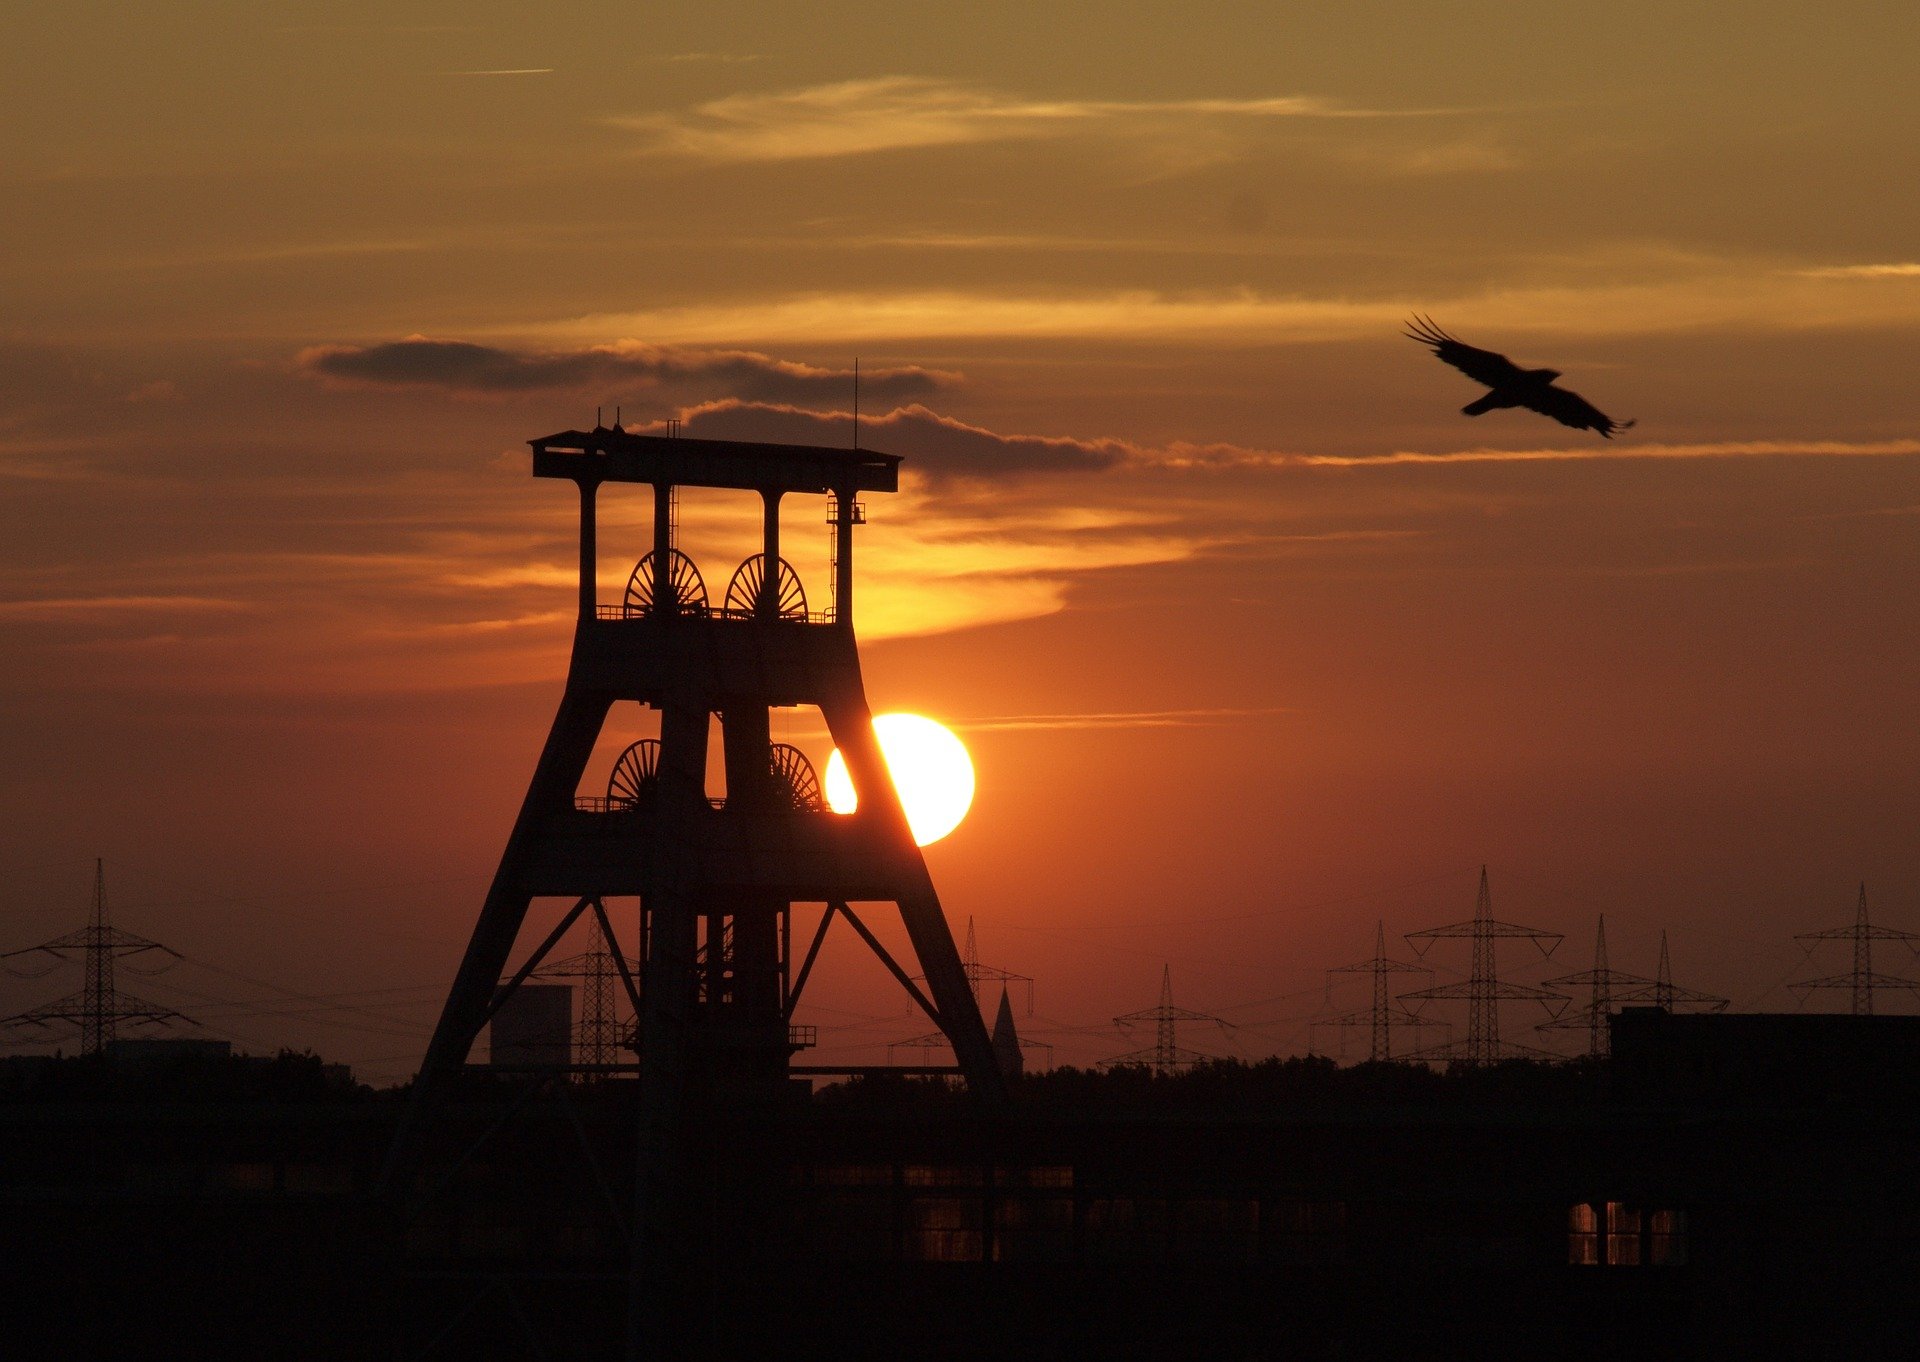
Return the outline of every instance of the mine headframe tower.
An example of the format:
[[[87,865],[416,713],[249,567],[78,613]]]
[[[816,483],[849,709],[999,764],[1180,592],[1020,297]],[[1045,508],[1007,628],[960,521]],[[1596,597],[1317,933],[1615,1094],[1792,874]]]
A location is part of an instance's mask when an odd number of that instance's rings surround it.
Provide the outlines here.
[[[874,734],[853,630],[853,528],[865,520],[861,494],[897,491],[899,457],[868,451],[629,433],[618,425],[531,440],[534,477],[571,480],[579,491],[579,612],[565,692],[420,1071],[420,1092],[463,1065],[482,1025],[560,937],[558,929],[509,982],[501,978],[534,897],[563,896],[593,907],[604,931],[615,929],[600,905],[613,896],[638,897],[636,1031],[643,1121],[664,1121],[683,1096],[734,1097],[782,1091],[797,1044],[789,1021],[829,924],[842,915],[950,1040],[958,1071],[976,1093],[995,1099],[1003,1084],[966,973]],[[674,544],[676,492],[686,487],[753,491],[761,498],[762,548],[733,574],[722,602],[711,602],[696,564]],[[598,601],[596,501],[606,483],[640,483],[652,487],[652,542],[616,605]],[[781,500],[801,493],[830,497],[834,573],[831,610],[809,612],[801,579],[781,555]],[[848,765],[859,807],[847,816],[825,811],[811,765],[797,749],[771,741],[773,710],[815,705]],[[605,798],[576,794],[611,707],[624,700],[658,711],[659,737],[635,743],[619,756]],[[850,905],[858,901],[896,905],[918,962],[896,963]],[[791,955],[794,904],[826,905],[796,976]],[[719,718],[726,798],[706,796],[710,717]]]

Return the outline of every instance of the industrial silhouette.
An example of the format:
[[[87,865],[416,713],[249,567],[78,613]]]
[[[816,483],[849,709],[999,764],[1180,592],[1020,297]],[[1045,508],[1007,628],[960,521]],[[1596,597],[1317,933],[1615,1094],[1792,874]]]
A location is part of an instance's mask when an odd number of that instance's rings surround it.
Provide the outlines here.
[[[115,969],[116,959],[158,955],[171,964],[180,954],[157,942],[111,927],[105,894],[103,861],[97,859],[89,920],[85,928],[34,947],[0,953],[0,960],[11,962],[40,954],[64,961],[78,952],[84,964],[83,991],[0,1020],[4,1026],[48,1028],[60,1022],[79,1026],[84,1054],[101,1054],[115,1041],[121,1023],[151,1026],[172,1022],[196,1024],[178,1011],[142,1000],[116,988]]]
[[[1853,947],[1853,967],[1849,973],[1799,981],[1789,986],[1803,999],[1814,990],[1850,989],[1852,1014],[1873,1015],[1875,990],[1920,991],[1920,980],[1875,973],[1872,962],[1872,943],[1877,940],[1904,942],[1911,950],[1920,951],[1920,934],[1870,925],[1866,890],[1863,882],[1859,889],[1855,924],[1850,926],[1797,934],[1796,939],[1804,942],[1849,941]]]
[[[1384,921],[1376,923],[1376,949],[1371,959],[1328,969],[1330,993],[1334,974],[1367,973],[1372,977],[1372,1001],[1368,1009],[1352,1012],[1330,1019],[1331,1023],[1343,1027],[1367,1025],[1370,1036],[1368,1058],[1370,1062],[1385,1062],[1394,1058],[1391,1040],[1393,1028],[1418,1030],[1444,1024],[1407,1009],[1394,1006],[1390,991],[1390,976],[1397,973],[1433,974],[1430,968],[1388,958],[1385,949]]]
[[[1111,1068],[1143,1064],[1162,1076],[1198,1064],[1213,1062],[1216,1057],[1205,1053],[1180,1047],[1177,1042],[1177,1027],[1180,1022],[1210,1023],[1224,1030],[1231,1025],[1219,1017],[1174,1006],[1169,965],[1163,967],[1163,978],[1160,999],[1157,1006],[1114,1017],[1114,1024],[1124,1030],[1148,1022],[1155,1023],[1156,1037],[1153,1047],[1131,1051],[1102,1061],[1100,1068]]]
[[[1730,1004],[1728,999],[1695,990],[1677,987],[1673,982],[1668,945],[1667,931],[1661,931],[1659,956],[1655,981],[1651,993],[1639,995],[1634,1001],[1651,1000],[1656,1007],[1668,1013],[1684,1009],[1713,1013],[1724,1012]]]
[[[574,1055],[585,1076],[608,1073],[631,1061],[626,1057],[634,1053],[634,1030],[631,1022],[622,1023],[619,1011],[620,979],[636,977],[641,966],[636,958],[625,957],[617,964],[604,938],[596,934],[588,950],[560,960],[544,963],[528,979],[572,978],[580,980],[580,1016],[573,1028]]]
[[[1025,1014],[1033,1016],[1034,981],[1031,977],[983,963],[979,957],[974,920],[969,916],[962,954],[962,966],[977,1006],[983,1007],[980,985],[989,981],[1001,983],[1002,1009],[1011,1007],[1007,1000],[1008,988],[1013,983],[1025,984]],[[932,1054],[949,1046],[944,1032],[935,1031],[888,1043],[889,1063],[899,1049],[919,1050],[921,1068],[933,1068]],[[1016,1077],[1016,1071],[1010,1070],[1001,1037],[1000,1023],[997,1017],[992,1038],[1002,1074]],[[1012,1043],[1016,1051],[1026,1048],[1045,1049],[1050,1056],[1052,1047],[1044,1043],[1018,1038],[1017,1033]],[[1006,1020],[1007,1030],[1012,1031],[1012,1016],[1009,1009]],[[916,982],[925,982],[924,976],[916,976]],[[1024,1060],[1017,1071],[1024,1072]]]
[[[1585,1029],[1589,1032],[1588,1055],[1596,1057],[1606,1055],[1609,1043],[1609,1019],[1616,1001],[1635,996],[1656,984],[1654,980],[1609,968],[1603,914],[1597,924],[1593,967],[1588,970],[1543,980],[1548,988],[1586,987],[1589,991],[1588,1002],[1580,1009],[1540,1024],[1535,1028],[1543,1031]]]
[[[541,965],[572,924],[590,909],[636,1014],[639,1146],[629,1273],[631,1350],[653,1348],[667,1325],[680,1251],[670,1233],[686,1193],[687,1132],[698,1112],[735,1106],[776,1106],[793,1096],[793,1075],[864,1072],[872,1066],[793,1064],[812,1037],[791,1022],[831,924],[842,917],[951,1044],[957,1073],[984,1102],[1001,1098],[1006,1081],[873,729],[853,628],[853,529],[866,520],[860,494],[897,490],[899,458],[874,451],[639,435],[614,425],[531,440],[533,476],[574,482],[579,494],[578,621],[564,695],[419,1072],[407,1121],[387,1161],[389,1182],[405,1178],[412,1140],[486,1024]],[[721,603],[711,602],[697,564],[675,543],[676,496],[685,488],[748,490],[761,498],[761,549],[732,572]],[[619,604],[598,601],[597,495],[608,484],[645,484],[652,489],[652,544],[633,569]],[[781,501],[799,495],[828,496],[834,537],[831,609],[812,611],[800,578],[781,553]],[[859,808],[844,817],[825,810],[813,766],[799,750],[771,739],[773,711],[816,706],[848,766]],[[632,743],[616,759],[604,794],[581,794],[581,781],[614,705],[635,703],[658,716],[659,736]],[[851,906],[854,901],[895,904],[927,986],[924,991]],[[573,904],[510,978],[507,964],[536,897],[572,898]],[[795,904],[823,905],[798,972],[791,953]],[[710,726],[718,718],[725,798],[706,791]],[[610,896],[636,896],[637,918],[616,928],[605,904]],[[637,981],[625,965],[629,952],[641,963]]]
[[[1482,866],[1473,920],[1407,934],[1406,938],[1421,957],[1436,940],[1468,938],[1472,944],[1470,977],[1464,982],[1437,986],[1400,995],[1415,1000],[1466,1000],[1469,1008],[1466,1038],[1419,1050],[1408,1058],[1486,1066],[1511,1057],[1555,1058],[1550,1052],[1500,1039],[1499,1004],[1503,1001],[1537,1001],[1556,1017],[1569,1000],[1563,995],[1547,990],[1499,980],[1496,969],[1495,944],[1498,939],[1524,939],[1532,941],[1545,957],[1550,957],[1563,935],[1494,920],[1487,871]]]
[[[1491,410],[1520,407],[1549,417],[1566,426],[1596,431],[1607,439],[1636,425],[1635,421],[1615,422],[1575,392],[1554,385],[1562,373],[1552,369],[1522,369],[1502,354],[1467,345],[1451,336],[1426,317],[1417,316],[1410,321],[1406,336],[1430,347],[1439,359],[1488,387],[1491,391],[1460,409],[1464,415],[1479,416]]]

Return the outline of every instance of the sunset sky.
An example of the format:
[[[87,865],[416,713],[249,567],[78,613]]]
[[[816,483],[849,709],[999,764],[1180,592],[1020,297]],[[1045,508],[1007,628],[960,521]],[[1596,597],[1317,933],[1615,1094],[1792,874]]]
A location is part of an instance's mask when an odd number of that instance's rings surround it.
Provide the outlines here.
[[[1484,861],[1500,917],[1568,934],[1548,966],[1512,955],[1517,979],[1586,968],[1601,911],[1617,968],[1650,974],[1664,926],[1680,981],[1760,1010],[1797,1007],[1786,981],[1846,970],[1845,950],[1804,958],[1793,933],[1848,923],[1863,879],[1879,921],[1920,931],[1920,128],[1911,88],[1920,12],[1899,5],[1430,4],[455,4],[13,5],[0,28],[0,524],[0,949],[79,927],[98,855],[122,926],[176,946],[190,962],[125,984],[255,1048],[308,1044],[385,1082],[412,1072],[559,698],[574,605],[572,490],[528,477],[525,440],[622,412],[629,426],[680,417],[687,433],[846,444],[857,355],[865,444],[907,457],[902,493],[869,499],[857,595],[870,698],[958,728],[980,772],[973,816],[928,855],[957,934],[974,918],[984,959],[1037,980],[1031,1033],[1077,1064],[1133,1047],[1106,1019],[1153,1003],[1167,962],[1181,1003],[1237,1023],[1182,1040],[1227,1055],[1304,1050],[1327,968],[1370,955],[1376,918],[1395,934],[1468,917]],[[1544,366],[1633,431],[1610,442],[1527,413],[1457,414],[1481,389],[1398,334],[1416,310],[1469,341]],[[920,1027],[849,936],[818,987],[824,1053],[873,1060]],[[755,530],[747,501],[686,501],[683,545],[722,586]],[[603,599],[647,546],[643,497],[605,498]],[[810,594],[827,595],[825,507],[794,502],[785,524]],[[81,986],[74,968],[0,986],[9,1014]],[[1898,947],[1878,968],[1920,976]]]

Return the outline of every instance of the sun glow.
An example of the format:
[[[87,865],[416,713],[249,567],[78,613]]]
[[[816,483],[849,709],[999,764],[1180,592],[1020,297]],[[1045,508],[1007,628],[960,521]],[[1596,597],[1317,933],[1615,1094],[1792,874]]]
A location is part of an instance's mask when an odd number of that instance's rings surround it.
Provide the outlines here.
[[[936,842],[954,830],[969,811],[975,788],[974,770],[966,749],[954,733],[934,720],[908,713],[890,713],[874,717],[874,730],[884,759],[899,794],[913,837],[920,847]],[[836,748],[827,761],[824,781],[827,804],[834,813],[853,813],[858,803],[846,760]]]

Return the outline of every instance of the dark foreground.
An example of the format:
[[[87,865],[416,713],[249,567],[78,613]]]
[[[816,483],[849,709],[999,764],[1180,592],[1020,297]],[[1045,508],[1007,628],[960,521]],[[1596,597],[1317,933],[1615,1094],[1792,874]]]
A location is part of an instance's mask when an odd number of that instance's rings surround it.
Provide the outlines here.
[[[917,1085],[837,1091],[775,1109],[694,1117],[665,1245],[642,1269],[671,1307],[654,1355],[675,1357],[1196,1358],[1900,1356],[1910,1352],[1920,1257],[1920,1112],[1912,1099],[1913,1035],[1896,1025],[1834,1060],[1785,1068],[1647,1062],[1645,1047],[1610,1065],[1518,1066],[1448,1078],[1391,1065],[1341,1071],[1313,1062],[1229,1067],[1184,1077],[1056,1075],[1020,1084],[1011,1113],[985,1120],[953,1094]],[[457,1094],[427,1129],[401,1196],[375,1195],[400,1097],[325,1086],[297,1059],[271,1080],[209,1072],[129,1078],[70,1060],[61,1072],[16,1070],[0,1113],[0,1237],[9,1285],[9,1357],[619,1358],[625,1353],[636,1144],[630,1086],[489,1081]]]

